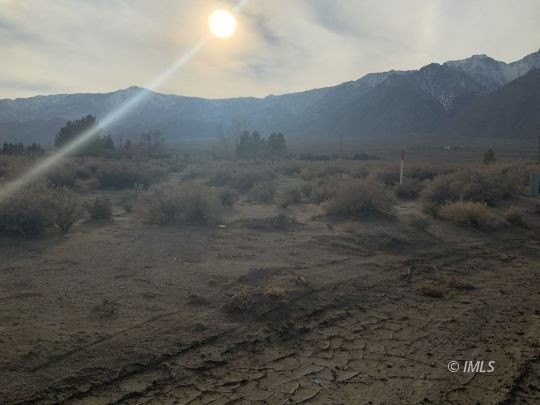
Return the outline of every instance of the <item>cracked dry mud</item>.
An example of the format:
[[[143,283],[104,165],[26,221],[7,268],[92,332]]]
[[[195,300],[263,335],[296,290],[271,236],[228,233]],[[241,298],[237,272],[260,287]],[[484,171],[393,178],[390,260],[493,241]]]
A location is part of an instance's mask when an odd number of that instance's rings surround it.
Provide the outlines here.
[[[540,236],[537,228],[490,233],[466,230],[437,222],[427,232],[413,230],[397,220],[361,224],[353,234],[314,220],[302,220],[289,230],[277,232],[250,229],[239,222],[222,229],[189,229],[145,227],[121,216],[113,223],[103,227],[79,226],[69,238],[11,245],[3,241],[1,269],[0,396],[4,403],[72,403],[76,404],[141,403],[191,404],[260,403],[276,404],[299,403],[345,404],[372,403],[532,403],[540,401]],[[450,373],[446,367],[450,360],[496,361],[494,373]],[[437,298],[421,292],[433,287],[442,293]],[[308,218],[299,211],[297,218]]]

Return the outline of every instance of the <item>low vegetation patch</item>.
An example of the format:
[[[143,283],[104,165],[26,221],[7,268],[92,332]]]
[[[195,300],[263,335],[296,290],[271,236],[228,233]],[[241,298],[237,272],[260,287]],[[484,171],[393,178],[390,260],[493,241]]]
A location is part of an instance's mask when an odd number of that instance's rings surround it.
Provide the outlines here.
[[[512,171],[486,170],[480,171],[464,170],[450,174],[437,177],[432,182],[422,193],[423,199],[429,204],[442,205],[460,200],[484,203],[491,205],[495,205],[504,200],[514,197],[520,193],[522,181]]]
[[[273,203],[276,192],[277,187],[274,181],[264,181],[254,185],[249,192],[249,196],[250,200],[260,203]]]
[[[278,207],[282,208],[286,208],[291,205],[299,204],[302,199],[302,193],[301,189],[297,186],[288,186],[278,195],[277,202]]]
[[[340,185],[337,190],[335,195],[327,202],[324,208],[326,215],[343,218],[359,218],[380,215],[391,215],[395,201],[393,197],[383,186],[376,183],[360,180],[345,182]]]

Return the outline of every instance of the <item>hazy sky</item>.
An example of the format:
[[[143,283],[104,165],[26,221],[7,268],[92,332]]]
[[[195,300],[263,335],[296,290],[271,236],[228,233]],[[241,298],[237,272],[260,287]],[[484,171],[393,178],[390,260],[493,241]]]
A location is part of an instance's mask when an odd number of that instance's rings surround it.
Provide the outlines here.
[[[162,86],[161,92],[216,98],[245,95],[260,96],[283,93],[331,85],[358,78],[367,73],[395,69],[413,69],[429,63],[464,58],[474,54],[486,54],[509,63],[540,48],[540,0],[251,0],[237,17],[239,26],[236,36],[227,40],[213,40],[187,65]],[[112,91],[133,85],[144,86],[165,69],[207,32],[207,17],[213,9],[231,5],[234,1],[191,0],[0,0],[0,98],[24,97],[39,94]]]

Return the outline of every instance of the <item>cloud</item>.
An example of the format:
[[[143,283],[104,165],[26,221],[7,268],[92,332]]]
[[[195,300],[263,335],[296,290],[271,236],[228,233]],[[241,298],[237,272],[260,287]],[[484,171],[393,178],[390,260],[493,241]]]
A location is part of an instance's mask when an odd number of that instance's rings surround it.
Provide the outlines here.
[[[162,88],[164,92],[204,97],[261,96],[321,87],[359,78],[366,73],[394,69],[414,69],[433,61],[440,62],[482,53],[510,62],[538,49],[537,22],[540,18],[540,3],[536,0],[502,1],[482,0],[394,0],[386,2],[378,0],[283,0],[263,1],[251,0],[239,15],[239,29],[235,37],[227,41],[214,40]],[[235,0],[64,0],[14,0],[0,3],[0,43],[1,67],[0,98],[33,95],[37,93],[92,92],[111,91],[133,85],[144,86],[169,66],[201,37],[207,34],[207,16],[214,8],[235,6]]]

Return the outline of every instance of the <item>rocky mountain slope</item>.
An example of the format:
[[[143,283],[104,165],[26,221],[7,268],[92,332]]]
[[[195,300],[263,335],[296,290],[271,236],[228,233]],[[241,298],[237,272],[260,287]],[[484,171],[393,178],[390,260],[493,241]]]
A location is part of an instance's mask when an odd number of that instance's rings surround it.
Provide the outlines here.
[[[330,87],[289,94],[259,98],[248,97],[214,100],[162,94],[135,87],[104,94],[69,94],[0,100],[0,141],[13,141],[50,143],[63,122],[89,114],[102,118],[127,100],[140,92],[147,92],[145,101],[111,127],[110,132],[116,136],[135,137],[145,130],[159,129],[169,137],[210,137],[233,133],[242,128],[257,130],[261,132],[282,131],[291,136],[334,136],[340,134],[351,136],[400,136],[406,134],[438,134],[445,131],[452,133],[494,135],[515,131],[515,136],[529,132],[539,107],[537,98],[530,94],[535,75],[515,84],[515,80],[540,67],[540,50],[512,63],[504,63],[480,54],[467,59],[439,64],[434,63],[413,71],[392,71],[368,74],[357,80]],[[496,116],[499,123],[495,128],[488,117]]]

